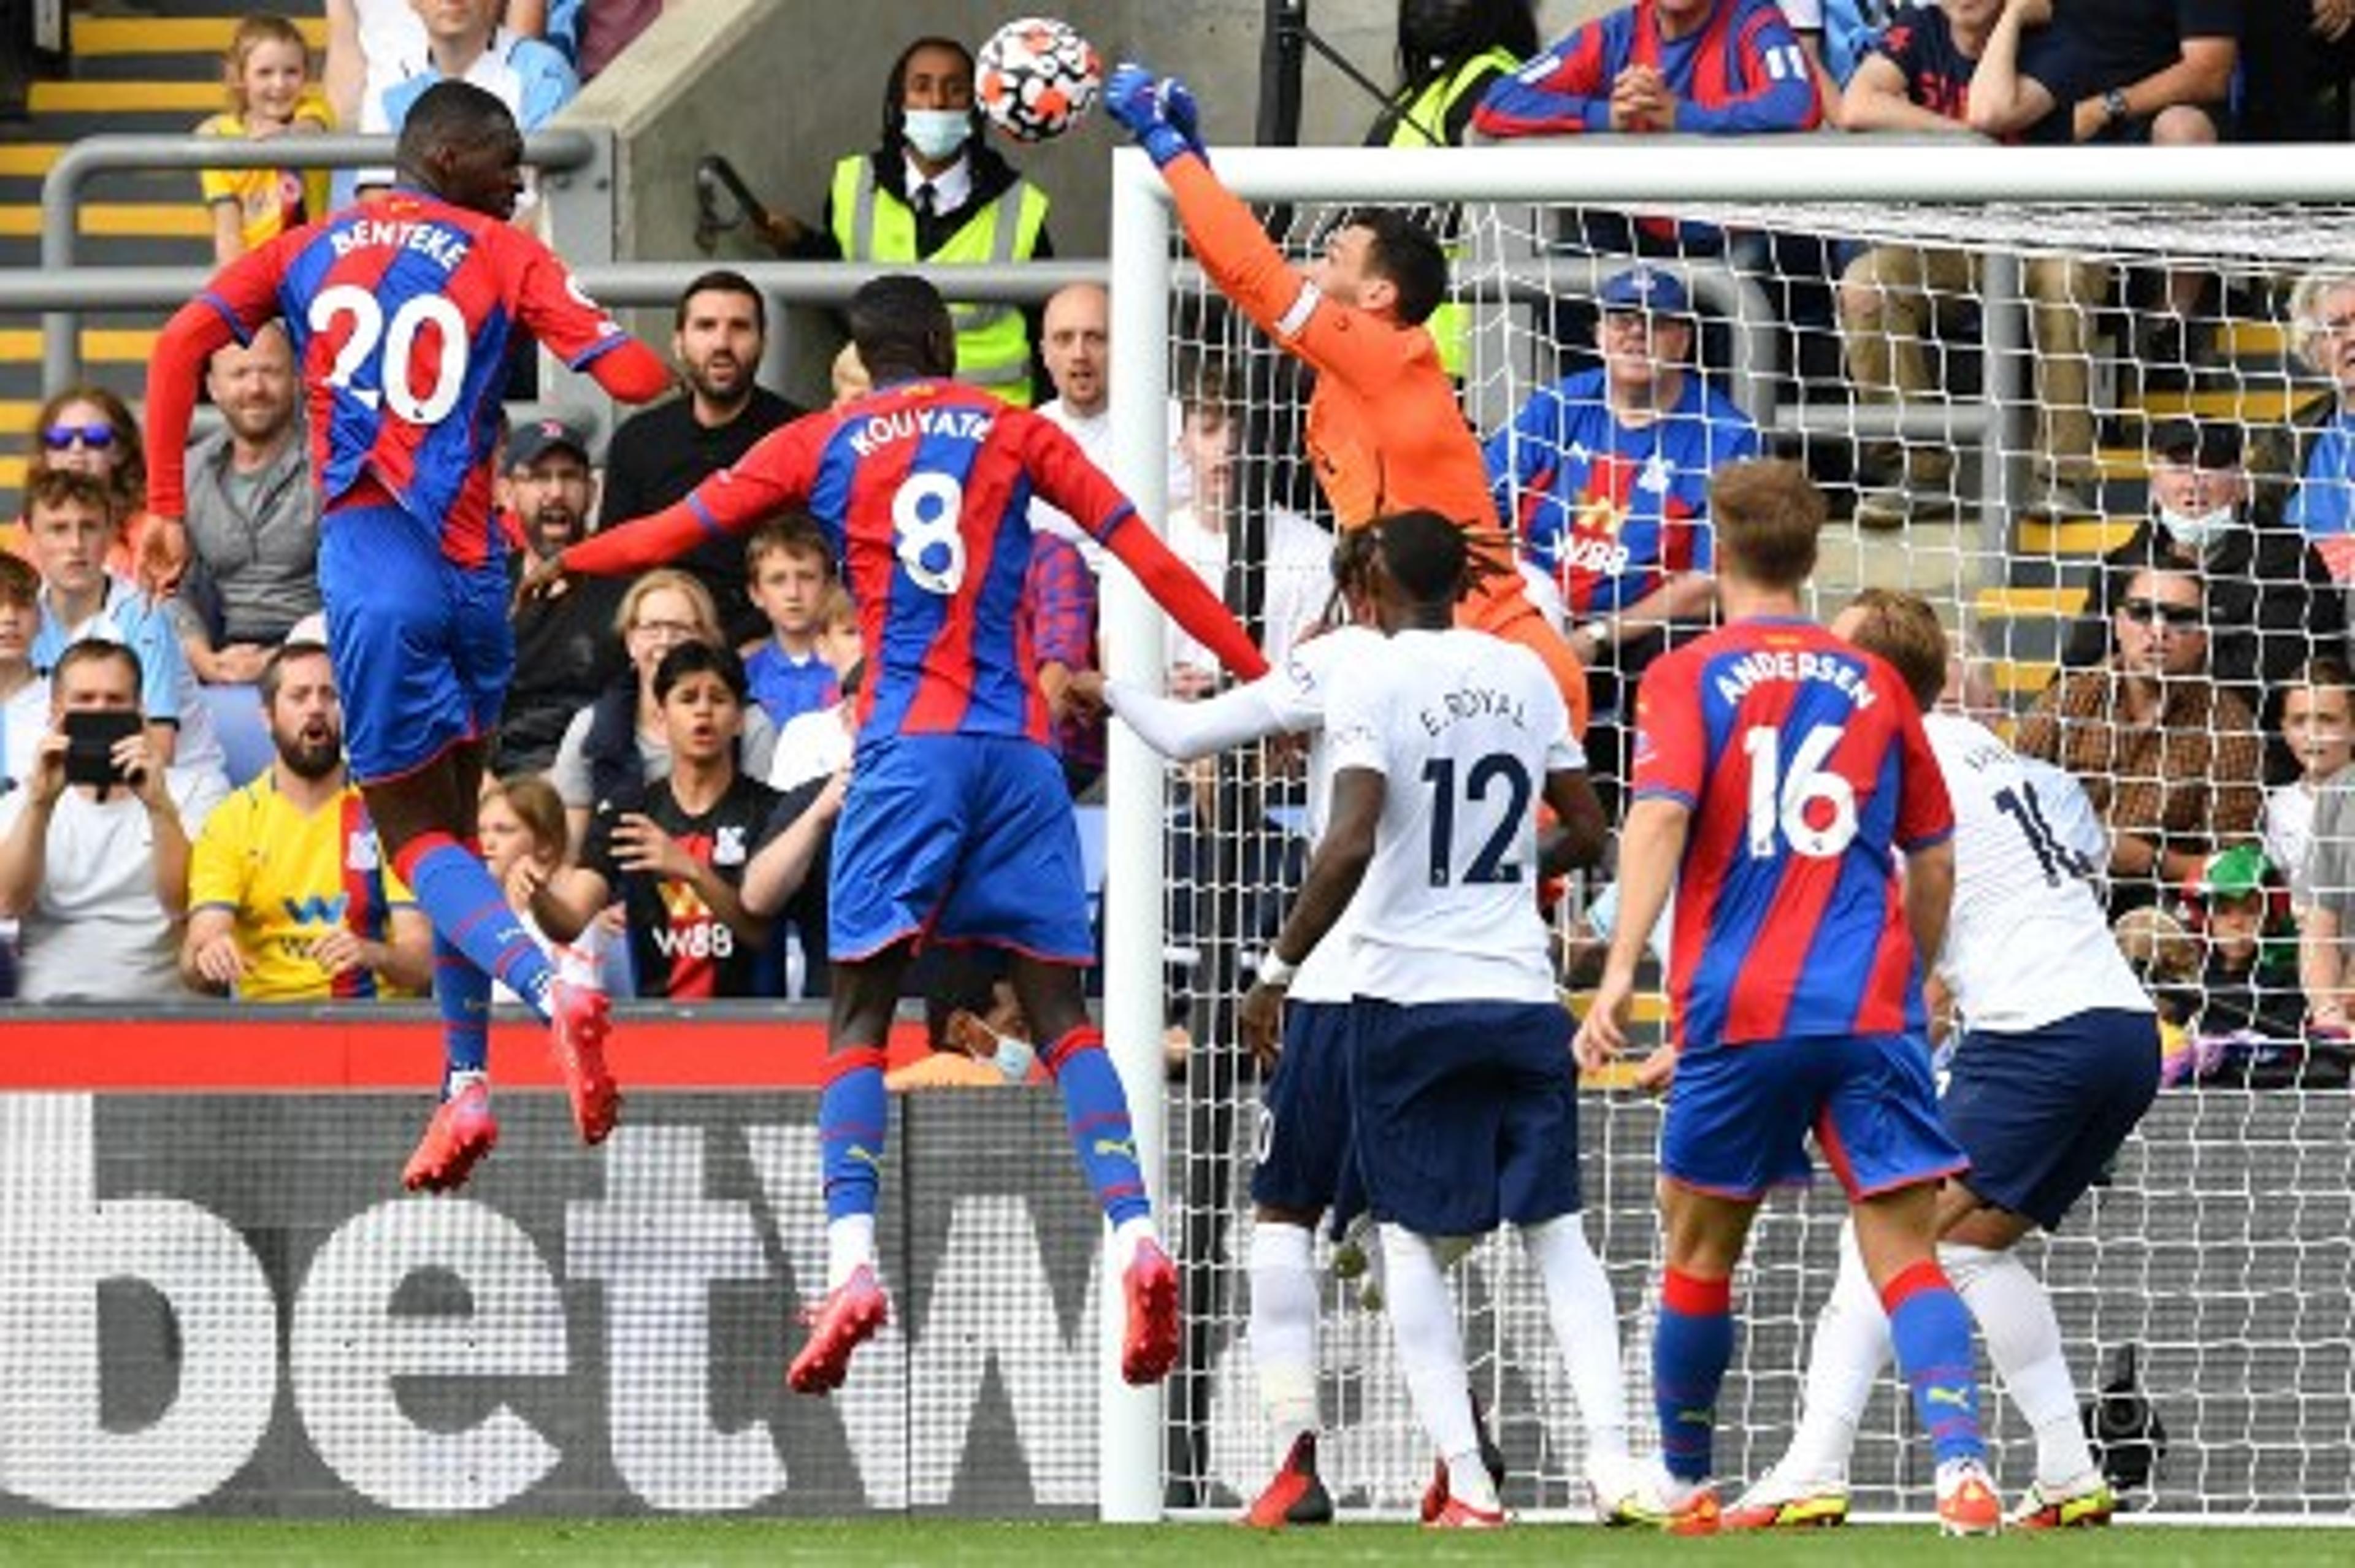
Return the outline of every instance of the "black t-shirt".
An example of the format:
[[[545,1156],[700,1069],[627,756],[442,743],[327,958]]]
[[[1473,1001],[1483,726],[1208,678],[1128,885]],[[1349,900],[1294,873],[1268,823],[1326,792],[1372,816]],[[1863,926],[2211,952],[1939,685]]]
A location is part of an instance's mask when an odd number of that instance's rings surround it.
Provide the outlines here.
[[[613,831],[623,811],[601,811],[592,818],[580,863],[620,891],[624,907],[638,995],[685,999],[755,996],[761,952],[719,918],[690,885],[624,871],[615,864]],[[667,778],[650,785],[639,809],[681,844],[688,855],[731,886],[740,886],[747,862],[782,828],[776,791],[740,775],[711,810],[692,817],[678,805]]]
[[[694,418],[691,397],[681,397],[630,418],[617,428],[609,446],[600,518],[601,528],[660,509],[681,499],[703,479],[740,460],[762,437],[807,411],[767,389],[756,387],[744,409],[728,424],[706,428]],[[748,599],[744,539],[730,537],[703,541],[674,563],[692,574],[712,592],[730,642],[738,645],[770,634],[767,619]]]
[[[1941,5],[1916,4],[1902,7],[1876,42],[1872,52],[1889,59],[1902,72],[1910,101],[1958,123],[1966,118],[1969,85],[1977,62],[1963,54],[1955,44],[1949,19]]]
[[[2020,61],[2021,73],[2043,84],[2055,99],[2058,113],[2065,113],[2078,101],[2146,79],[2179,60],[2182,39],[2221,37],[2237,39],[2241,31],[2241,0],[2064,0],[2051,24],[2024,36]]]
[[[497,735],[497,771],[502,773],[545,772],[552,763],[564,731],[575,714],[623,675],[627,658],[615,624],[627,581],[616,578],[574,577],[560,593],[519,605],[513,613],[517,659]],[[511,577],[520,571],[521,557],[511,562]]]

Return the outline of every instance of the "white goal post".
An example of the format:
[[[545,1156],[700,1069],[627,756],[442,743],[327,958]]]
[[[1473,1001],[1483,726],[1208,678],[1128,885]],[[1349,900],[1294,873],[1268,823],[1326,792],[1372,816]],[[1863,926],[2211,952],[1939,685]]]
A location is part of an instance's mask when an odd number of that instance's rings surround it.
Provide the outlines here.
[[[1778,443],[1810,459],[1874,442],[1944,445],[1955,459],[1959,520],[1942,529],[1827,539],[1827,570],[1841,587],[1891,581],[1922,590],[1973,636],[2030,583],[2061,583],[2068,550],[2115,538],[2117,519],[2025,545],[2012,510],[2025,485],[2032,409],[2022,267],[2056,251],[2101,252],[2123,277],[2180,263],[2274,289],[2320,264],[2355,265],[2355,168],[2318,149],[2019,149],[1966,141],[1814,136],[1732,141],[1600,137],[1457,150],[1215,148],[1210,160],[1223,184],[1261,210],[1284,209],[1295,257],[1341,207],[1362,203],[1458,207],[1455,293],[1474,318],[1465,402],[1479,434],[1496,430],[1551,371],[1551,302],[1582,300],[1625,259],[1560,245],[1554,221],[1573,207],[1974,251],[1981,259],[1960,352],[1984,357],[1977,385],[1887,404],[1786,397],[1802,367],[1783,323],[1757,319],[1762,279],[1711,258],[1668,257],[1718,330],[1713,374]],[[2355,1198],[2345,1091],[2200,1091],[2164,1097],[2116,1174],[2030,1262],[2050,1273],[2081,1391],[2096,1392],[2126,1349],[2172,1432],[2172,1451],[2140,1503],[2159,1517],[2345,1519],[2355,1491]],[[1140,1157],[1171,1235],[1215,1238],[1182,1266],[1216,1275],[1220,1321],[1209,1339],[1220,1367],[1189,1367],[1193,1393],[1131,1391],[1117,1381],[1119,1314],[1103,1313],[1100,1510],[1108,1520],[1239,1507],[1238,1486],[1263,1463],[1240,1327],[1244,1194],[1239,1178],[1209,1185],[1231,1213],[1203,1229],[1186,1210],[1203,1163],[1248,1169],[1249,1148],[1168,1147],[1189,1106],[1173,1104],[1163,1059],[1173,774],[1120,724],[1112,724],[1106,817],[1104,1030],[1134,1106]],[[1111,253],[1114,476],[1157,528],[1167,512],[1168,411],[1203,293],[1160,176],[1139,151],[1115,152]],[[1834,1209],[1772,1201],[1736,1293],[1749,1327],[1721,1409],[1721,1464],[1745,1477],[1774,1457],[1793,1417],[1808,1326],[1828,1284]],[[1508,1454],[1538,1473],[1508,1500],[1538,1512],[1564,1506],[1576,1468],[1575,1425],[1526,1407],[1563,1392],[1560,1371],[1525,1364],[1546,1349],[1525,1269],[1482,1254],[1464,1273],[1474,1377],[1503,1408]],[[1649,1294],[1656,1260],[1646,1184],[1655,1121],[1651,1106],[1590,1093],[1584,1114],[1590,1232],[1622,1302],[1631,1415],[1640,1450],[1649,1445]],[[1409,1506],[1428,1463],[1403,1427],[1403,1397],[1376,1386],[1387,1325],[1330,1327],[1324,1361],[1355,1451],[1327,1475],[1346,1511],[1380,1513]],[[1881,1393],[1859,1452],[1859,1508],[1922,1511],[1928,1476],[1895,1401]],[[1165,621],[1129,576],[1114,568],[1106,573],[1100,631],[1110,674],[1137,683],[1161,679]],[[2005,639],[2003,696],[2022,709],[2051,661]],[[1986,1403],[1998,1447],[2020,1435],[1991,1387]],[[2113,430],[2115,389],[2097,375],[2094,412]],[[1249,1128],[1248,1104],[1214,1127]],[[2254,407],[2241,388],[2225,418]],[[1218,1092],[1248,1098],[1249,1076]],[[2143,1304],[2126,1323],[2114,1297]]]

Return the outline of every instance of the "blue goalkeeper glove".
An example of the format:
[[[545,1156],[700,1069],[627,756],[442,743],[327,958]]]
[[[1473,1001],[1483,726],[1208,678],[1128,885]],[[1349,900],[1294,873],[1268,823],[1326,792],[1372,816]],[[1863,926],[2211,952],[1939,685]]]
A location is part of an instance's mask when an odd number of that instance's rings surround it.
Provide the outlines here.
[[[1159,168],[1188,151],[1202,155],[1198,132],[1199,112],[1190,93],[1174,79],[1158,79],[1144,67],[1125,62],[1115,69],[1105,86],[1105,111],[1130,133]]]

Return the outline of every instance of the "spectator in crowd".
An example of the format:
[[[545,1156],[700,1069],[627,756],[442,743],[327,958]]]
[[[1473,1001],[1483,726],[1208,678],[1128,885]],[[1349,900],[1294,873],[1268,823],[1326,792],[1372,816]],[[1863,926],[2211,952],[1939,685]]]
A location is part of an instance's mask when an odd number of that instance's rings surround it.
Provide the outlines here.
[[[2236,422],[2184,419],[2163,421],[2151,430],[2150,515],[2104,561],[2089,583],[2085,615],[2074,624],[2062,652],[2064,668],[2098,665],[2111,652],[2111,611],[2126,593],[2126,581],[2138,563],[2157,558],[2197,571],[2205,590],[2208,678],[2232,690],[2252,713],[2263,713],[2269,694],[2316,656],[2345,655],[2346,601],[2333,587],[2320,553],[2293,528],[2253,505],[2254,491],[2243,456],[2243,432]],[[2283,754],[2277,771],[2286,773],[2290,761]]]
[[[802,711],[780,725],[767,782],[781,794],[788,794],[809,780],[848,767],[857,729],[856,702],[862,648],[855,603],[838,582],[828,583],[818,613],[815,651],[827,671],[834,696],[824,708]]]
[[[632,994],[627,947],[611,918],[591,921],[569,944],[557,943],[540,929],[529,908],[534,891],[565,866],[568,839],[564,805],[551,784],[534,773],[485,779],[478,814],[478,830],[486,866],[503,888],[526,933],[572,983],[594,984],[619,997]],[[495,986],[494,1000],[501,1005],[522,1006],[521,999],[502,985]]]
[[[1493,84],[1473,117],[1474,128],[1495,138],[1587,133],[1737,134],[1810,130],[1821,122],[1822,105],[1800,45],[1774,0],[1636,0],[1583,22],[1519,70]]]
[[[2090,352],[2091,320],[2107,284],[2103,269],[2076,257],[2035,255],[2023,263],[2034,371],[2036,487],[2022,510],[2025,515],[2055,518],[2093,513],[2086,490],[2096,479]],[[1875,245],[1846,266],[1837,298],[1848,375],[1871,400],[1916,400],[1932,387],[1923,344],[1930,330],[1977,304],[1981,269],[1977,251],[1902,245]],[[1839,100],[1838,123],[1849,131],[1946,133],[1965,132],[1972,78],[2006,0],[1924,0],[1905,5],[1857,67]],[[1951,448],[1932,444],[1867,451],[1866,486],[1853,518],[1861,528],[1891,528],[1954,513]]]
[[[1102,710],[1073,700],[1071,683],[1077,674],[1099,667],[1097,581],[1078,545],[1060,535],[1040,531],[1035,536],[1023,592],[1032,612],[1031,638],[1040,691],[1047,700],[1055,725],[1056,745],[1068,785],[1075,798],[1086,794],[1101,777],[1107,757],[1105,717]]]
[[[122,644],[134,651],[143,672],[142,703],[152,747],[160,759],[209,779],[214,801],[226,792],[225,755],[210,714],[181,649],[169,610],[103,568],[110,502],[95,480],[78,472],[51,471],[35,475],[27,485],[31,561],[41,575],[40,622],[30,655],[37,667],[53,669],[68,645],[92,637]]]
[[[676,305],[672,353],[685,384],[686,395],[637,413],[620,424],[609,443],[600,515],[602,525],[652,513],[683,497],[700,481],[741,459],[762,437],[806,411],[756,383],[765,347],[765,300],[758,289],[739,272],[717,269],[690,281]],[[769,634],[768,621],[748,597],[745,551],[736,540],[716,537],[683,556],[677,564],[698,579],[717,603],[729,645],[740,647]]]
[[[2240,0],[2075,0],[2052,7],[2047,0],[2006,0],[1971,77],[1966,113],[1968,125],[1986,135],[2041,141],[2180,146],[2214,144],[2222,138],[2238,53]],[[2208,279],[2198,271],[2178,271],[2167,279],[2165,309],[2152,324],[2137,353],[2147,365],[2188,367],[2194,346],[2189,318]],[[2026,32],[2049,7],[2052,25]]]
[[[2263,743],[2252,713],[2236,695],[2205,677],[2208,613],[2200,575],[2170,556],[2157,551],[2126,571],[2112,613],[2115,652],[2100,667],[2063,673],[2021,722],[2017,751],[2074,773],[2110,831],[2111,912],[2115,917],[2197,874],[2214,851],[2254,838],[2262,808]]]
[[[762,527],[745,545],[751,600],[768,619],[770,633],[745,662],[753,699],[781,731],[797,715],[827,708],[840,699],[837,670],[821,649],[828,590],[836,586],[837,570],[833,554],[815,519],[796,511]]]
[[[753,996],[760,953],[769,935],[768,918],[747,910],[739,892],[749,863],[775,836],[776,793],[738,771],[736,741],[750,702],[743,667],[732,649],[690,639],[668,649],[654,670],[653,686],[671,762],[666,776],[648,782],[635,800],[601,802],[578,865],[538,880],[527,906],[538,926],[553,940],[570,943],[617,897],[623,904],[638,996],[678,999]]]
[[[107,783],[73,782],[69,716],[101,712],[138,715],[142,677],[138,655],[118,643],[90,638],[65,648],[51,671],[50,730],[40,739],[25,787],[0,799],[0,916],[20,922],[18,997],[31,1003],[81,1001],[153,1004],[181,995],[173,936],[186,911],[190,845],[183,819],[194,812],[202,784],[184,770],[170,769],[142,727],[113,741],[103,757]]]
[[[669,773],[671,744],[653,678],[664,657],[682,642],[700,642],[715,647],[728,646],[709,595],[694,577],[671,568],[640,575],[624,592],[614,624],[630,666],[628,672],[574,714],[561,737],[548,775],[565,804],[571,843],[582,844],[593,807],[626,806]],[[741,769],[749,778],[762,779],[770,774],[776,731],[757,706],[741,717]]]
[[[2240,139],[2254,142],[2322,142],[2348,140],[2349,86],[2355,81],[2355,5],[2347,0],[2248,0],[2243,8],[2241,60],[2242,80],[2238,101]]]
[[[311,84],[309,48],[300,31],[284,16],[257,12],[238,24],[223,61],[229,109],[198,124],[197,135],[239,140],[267,140],[291,133],[318,133],[334,128],[336,121],[324,95]],[[222,265],[284,231],[326,215],[330,197],[328,170],[250,168],[200,171],[200,190],[213,219],[215,260]]]
[[[425,31],[425,58],[421,66],[387,87],[380,100],[363,107],[362,131],[398,132],[413,104],[435,81],[462,80],[493,93],[509,109],[517,127],[527,134],[542,127],[579,92],[579,80],[562,53],[536,37],[537,27],[544,20],[545,4],[532,5],[531,30],[502,21],[507,0],[413,0]]]
[[[1537,52],[1540,40],[1533,0],[1403,0],[1398,9],[1396,34],[1398,83],[1365,136],[1367,146],[1406,148],[1462,145],[1475,112],[1489,89]],[[1445,301],[1424,322],[1446,371],[1460,381],[1465,375],[1471,326],[1469,312],[1458,302]],[[1463,257],[1461,208],[1452,205],[1435,217],[1434,231],[1446,247],[1451,266]]]
[[[1102,287],[1090,283],[1071,284],[1049,298],[1042,315],[1042,359],[1056,395],[1039,406],[1039,411],[1074,438],[1090,460],[1109,474],[1114,467],[1109,374],[1109,297]],[[1091,571],[1101,571],[1102,548],[1052,504],[1033,498],[1031,513],[1034,530],[1064,538],[1076,545]],[[1180,453],[1181,415],[1178,399],[1168,399],[1170,437],[1166,506],[1172,509],[1191,499],[1192,478]]]
[[[187,562],[185,533],[172,527],[156,527],[145,507],[145,465],[140,427],[121,398],[109,389],[87,383],[69,388],[48,398],[37,412],[33,430],[37,449],[27,478],[48,471],[86,474],[100,485],[107,506],[108,526],[103,564],[115,576],[134,581],[147,593],[161,595],[174,591]],[[0,530],[9,550],[27,556],[22,523]]]
[[[517,644],[516,670],[508,688],[496,742],[496,768],[507,773],[544,771],[551,764],[567,725],[584,706],[622,677],[627,663],[614,628],[626,584],[615,579],[570,580],[549,594],[520,601],[511,612]],[[520,531],[522,544],[512,563],[517,575],[533,560],[549,559],[582,537],[591,487],[588,439],[575,423],[548,417],[525,424],[509,438],[500,485],[502,508]]]
[[[2318,793],[2305,862],[2296,884],[2300,908],[2300,980],[2309,1006],[2309,1021],[2318,1028],[2346,1033],[2355,1032],[2355,974],[2350,971],[2347,945],[2355,933],[2355,769],[2342,767],[2326,780]]]
[[[275,756],[266,771],[234,793],[208,816],[194,844],[188,873],[188,923],[178,958],[181,975],[192,989],[248,1001],[306,1001],[423,996],[432,982],[432,926],[387,861],[361,795],[345,766],[340,702],[325,645],[289,642],[269,656],[258,688]]]
[[[781,254],[795,259],[852,261],[871,263],[1001,263],[1048,259],[1054,253],[1046,226],[1050,198],[982,141],[986,121],[974,101],[974,59],[961,42],[927,36],[910,44],[894,61],[885,85],[881,142],[872,152],[846,154],[834,167],[821,223],[814,229],[783,213],[773,214],[766,236]],[[1014,305],[952,303],[957,377],[1026,408],[1034,400],[1033,356],[1039,325]]]
[[[872,383],[855,343],[846,342],[837,352],[830,366],[830,407],[839,407],[866,395],[872,390]]]
[[[39,575],[28,563],[14,556],[0,555],[0,801],[23,785],[29,773],[39,735],[48,727],[48,683],[31,659],[31,647],[39,627]]]
[[[783,792],[770,822],[774,839],[747,868],[741,895],[748,911],[771,919],[777,936],[777,975],[784,994],[798,999],[829,995],[828,890],[833,837],[850,777],[846,764],[828,773],[809,777]],[[847,678],[855,685],[858,674],[855,667]]]
[[[336,125],[376,133],[388,130],[381,101],[391,86],[425,67],[429,43],[421,15],[410,0],[325,0],[327,39],[323,83]],[[390,169],[370,171],[336,170],[331,186],[330,208],[350,201],[356,184],[389,185]]]
[[[1640,672],[1668,645],[1674,630],[1707,622],[1713,605],[1708,486],[1717,469],[1761,454],[1761,434],[1746,415],[1689,368],[1695,326],[1685,285],[1671,272],[1641,265],[1608,279],[1600,292],[1596,336],[1603,364],[1536,392],[1511,421],[1488,437],[1484,452],[1499,516],[1513,519],[1523,552],[1560,587],[1570,625],[1568,641],[1586,669],[1593,721],[1586,741],[1598,781],[1621,773],[1623,730],[1610,716],[1626,717]]]
[[[1264,554],[1257,560],[1245,560],[1230,550],[1243,520],[1237,485],[1235,443],[1241,406],[1238,385],[1226,360],[1213,356],[1203,358],[1183,380],[1181,449],[1195,483],[1192,499],[1169,513],[1167,530],[1168,547],[1213,591],[1235,602],[1229,580],[1238,571],[1263,571],[1263,651],[1272,664],[1281,664],[1294,642],[1321,618],[1330,592],[1331,537],[1309,519],[1281,507],[1270,507],[1264,519]],[[1179,632],[1167,641],[1173,691],[1199,696],[1218,684],[1217,661],[1199,643]]]
[[[2313,902],[2305,880],[2318,805],[2323,790],[2355,760],[2355,677],[2342,659],[2324,656],[2309,662],[2279,694],[2278,742],[2296,762],[2298,776],[2267,792],[2263,821],[2263,839],[2268,859],[2291,883],[2296,905],[2301,913]]]
[[[2335,582],[2355,584],[2355,272],[2328,268],[2307,274],[2294,290],[2288,312],[2299,356],[2313,370],[2333,382],[2336,396],[2316,404],[2317,428],[2301,432],[2303,458],[2296,463],[2296,486],[2286,507],[2287,519],[2320,549]]]
[[[641,34],[659,18],[666,7],[663,0],[550,0],[547,33],[549,41],[566,49],[584,84],[592,80]]]
[[[2206,954],[2199,982],[2200,1005],[2190,1027],[2200,1037],[2249,1037],[2292,1041],[2303,1037],[2308,1008],[2299,982],[2298,936],[2288,893],[2280,876],[2258,846],[2244,843],[2214,853],[2186,888],[2184,905],[2189,923],[2205,937]]]
[[[223,416],[223,428],[192,445],[187,464],[187,508],[183,523],[192,559],[175,612],[184,655],[199,680],[208,684],[250,684],[294,624],[323,605],[317,579],[318,506],[299,414],[293,349],[283,326],[273,321],[256,333],[248,346],[232,343],[214,352],[207,372],[208,393]]]

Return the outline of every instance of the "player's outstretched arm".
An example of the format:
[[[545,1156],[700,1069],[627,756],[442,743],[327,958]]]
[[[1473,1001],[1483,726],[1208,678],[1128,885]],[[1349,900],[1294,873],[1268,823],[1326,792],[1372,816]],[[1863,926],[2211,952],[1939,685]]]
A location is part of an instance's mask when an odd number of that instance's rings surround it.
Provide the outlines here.
[[[1907,852],[1903,895],[1906,918],[1921,969],[1925,976],[1934,967],[1942,952],[1956,874],[1954,846],[1951,837]]]
[[[581,366],[612,397],[629,403],[645,403],[663,395],[675,384],[670,367],[646,345],[633,337],[625,337]]]
[[[1189,762],[1283,732],[1282,720],[1263,689],[1265,677],[1198,701],[1182,701],[1124,682],[1104,682],[1102,692],[1105,704],[1158,754],[1172,761]]]
[[[1268,663],[1240,624],[1190,568],[1176,557],[1133,512],[1119,519],[1101,539],[1108,549],[1134,572],[1146,590],[1186,633],[1209,649],[1230,673],[1243,680],[1254,680],[1268,673]]]
[[[570,547],[527,575],[521,591],[527,593],[567,573],[602,576],[634,574],[663,564],[708,539],[742,534],[779,512],[801,503],[808,496],[815,416],[807,416],[768,433],[734,464],[702,482],[683,499],[647,516],[613,525]]]
[[[145,450],[148,455],[147,509],[156,517],[177,520],[186,514],[185,453],[197,391],[212,353],[233,340],[231,324],[209,297],[200,297],[182,306],[169,320],[155,343],[146,382]]]

